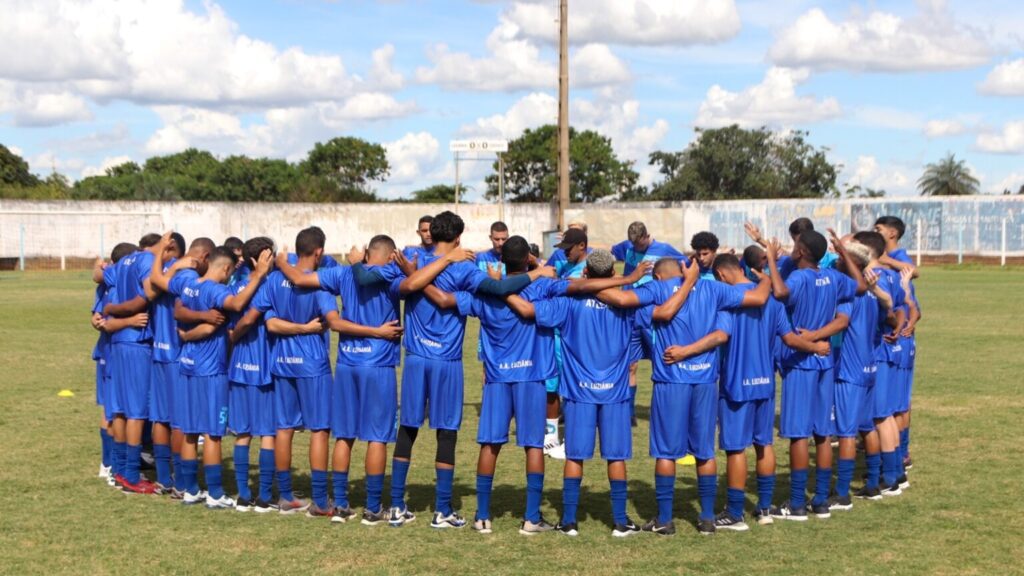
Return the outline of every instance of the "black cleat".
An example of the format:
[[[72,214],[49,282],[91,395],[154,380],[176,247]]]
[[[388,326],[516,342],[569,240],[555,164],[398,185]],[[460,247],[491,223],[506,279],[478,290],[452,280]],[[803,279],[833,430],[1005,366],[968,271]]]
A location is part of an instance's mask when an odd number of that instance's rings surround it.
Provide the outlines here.
[[[843,511],[847,511],[853,508],[852,500],[849,495],[844,496],[834,495],[829,498],[828,505],[830,510]]]
[[[877,500],[881,500],[882,496],[879,487],[871,487],[865,486],[856,492],[854,496],[860,499]]]
[[[655,518],[641,526],[641,531],[648,532],[664,536],[674,535],[676,531],[674,524],[671,520],[666,523],[662,524],[658,522],[657,518]]]
[[[716,525],[715,520],[711,519],[699,519],[697,526],[698,533],[703,536],[714,535],[716,531]]]
[[[808,517],[807,514],[807,507],[803,506],[794,508],[787,502],[781,506],[776,507],[772,506],[770,513],[773,519],[777,519],[795,521],[806,521]]]
[[[640,533],[641,529],[632,520],[627,517],[626,522],[623,524],[616,523],[612,532],[612,536],[617,537],[626,537]]]
[[[732,515],[728,511],[724,511],[717,515],[714,521],[716,529],[722,529],[734,531],[745,531],[749,530],[749,527],[744,520],[742,516],[738,518]]]
[[[574,522],[572,523],[564,523],[560,521],[556,526],[555,530],[567,536],[574,537],[578,535],[578,524]]]
[[[823,519],[827,519],[831,517],[830,508],[828,501],[818,504],[811,504],[811,511],[815,516],[816,518]]]

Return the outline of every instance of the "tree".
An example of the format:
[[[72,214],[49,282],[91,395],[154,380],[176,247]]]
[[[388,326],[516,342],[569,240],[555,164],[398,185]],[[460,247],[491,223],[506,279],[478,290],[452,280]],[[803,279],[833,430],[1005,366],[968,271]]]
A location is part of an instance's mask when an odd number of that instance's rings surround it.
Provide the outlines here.
[[[951,152],[939,162],[927,164],[923,174],[917,183],[921,195],[928,196],[970,195],[979,193],[979,180],[973,176],[965,161],[961,160],[957,161]]]
[[[634,193],[638,188],[638,174],[634,171],[632,162],[619,160],[612,149],[611,140],[591,130],[579,132],[570,127],[570,199],[574,202],[592,202],[612,195]],[[506,197],[514,202],[544,202],[557,198],[557,126],[546,125],[535,129],[528,129],[520,136],[509,143],[509,150],[504,155]],[[487,189],[485,197],[493,199],[499,195],[499,176],[495,173],[486,177]],[[494,170],[499,170],[499,162],[494,162]]]
[[[454,185],[438,184],[420,190],[414,191],[411,196],[411,201],[422,203],[454,203],[455,199],[455,189]],[[465,186],[460,186],[460,196],[465,194],[467,190]]]
[[[305,161],[300,164],[300,168],[305,174],[327,180],[314,187],[319,195],[325,193],[329,196],[324,201],[376,201],[376,196],[370,186],[371,181],[384,181],[389,174],[390,168],[384,147],[355,137],[337,137],[325,143],[316,143]]]
[[[774,134],[766,128],[746,129],[734,125],[715,129],[697,129],[698,139],[681,152],[656,151],[649,156],[649,164],[657,166],[664,179],[653,186],[648,198],[662,201],[743,199],[748,198],[818,198],[837,195],[836,181],[838,170],[827,158],[828,148],[817,148],[806,141],[807,132],[797,131],[786,134]]]
[[[27,162],[4,145],[0,144],[0,185],[17,186],[36,186],[41,183],[39,179],[29,171],[29,166]]]
[[[883,189],[876,189],[868,187],[863,187],[859,184],[850,187],[846,190],[844,195],[848,198],[880,198],[886,196],[886,191]]]

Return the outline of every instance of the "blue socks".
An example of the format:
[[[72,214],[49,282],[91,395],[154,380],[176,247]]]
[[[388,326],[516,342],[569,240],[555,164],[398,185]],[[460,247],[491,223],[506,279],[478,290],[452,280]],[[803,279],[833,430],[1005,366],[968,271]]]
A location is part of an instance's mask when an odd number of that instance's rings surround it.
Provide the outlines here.
[[[583,478],[575,478],[565,477],[563,480],[563,505],[562,524],[573,524],[577,523],[577,511],[579,503],[581,482]]]
[[[482,520],[490,519],[490,505],[493,483],[493,475],[487,475],[477,474],[476,479],[477,509],[475,519]]]
[[[850,485],[854,476],[855,464],[855,460],[851,459],[839,459],[838,464],[837,473],[836,492],[838,496],[844,497],[849,495]]]
[[[907,459],[909,452],[909,428],[907,428],[899,431],[899,437],[900,441],[899,446],[899,451],[901,459]]]
[[[628,520],[626,512],[627,494],[627,480],[610,480],[610,495],[613,518],[616,524],[626,524]]]
[[[664,476],[655,474],[655,495],[658,509],[657,518],[658,524],[664,524],[672,520],[673,514],[673,503],[676,478],[674,475],[670,476]]]
[[[181,492],[185,491],[186,485],[183,478],[182,461],[180,453],[176,453],[172,455],[173,465],[173,481],[175,489]]]
[[[328,472],[325,470],[314,470],[311,470],[311,484],[312,500],[314,504],[322,510],[326,510],[328,506]],[[342,506],[339,502],[338,506]]]
[[[820,505],[827,502],[830,490],[832,470],[831,468],[825,468],[817,467],[816,472],[815,493],[812,501],[812,505]]]
[[[879,485],[879,481],[882,459],[880,453],[876,453],[872,454],[866,454],[865,459],[865,464],[867,475],[865,487],[868,488],[877,488]]]
[[[895,483],[899,476],[899,457],[898,452],[883,452],[881,454],[882,463],[881,468],[882,480],[885,485],[891,486]]]
[[[527,473],[526,511],[524,516],[525,520],[535,523],[539,522],[541,517],[540,510],[544,480],[544,473]]]
[[[332,475],[333,493],[335,506],[343,508],[349,508],[348,491],[348,470],[335,470]],[[326,502],[326,471],[324,474],[325,497]],[[318,471],[314,471],[314,478],[316,473]]]
[[[743,518],[744,512],[744,506],[745,494],[743,489],[727,488],[727,509],[730,515],[736,518]]]
[[[435,511],[440,513],[446,516],[452,513],[451,505],[454,468],[435,468],[436,479],[435,496]]]
[[[767,509],[771,507],[776,479],[775,473],[770,475],[757,475],[758,509]]]
[[[248,445],[241,445],[235,444],[233,451],[233,461],[235,473],[236,484],[239,498],[251,501],[252,496],[248,483],[250,465],[250,451]]]
[[[140,479],[140,462],[142,447],[141,445],[130,445],[126,444],[125,453],[125,462],[122,474],[126,481],[131,484],[137,484]]]
[[[384,478],[384,474],[378,474],[372,475],[368,474],[365,479],[367,496],[366,505],[367,511],[376,512],[380,510],[381,506]]]
[[[275,465],[274,450],[261,448],[259,454],[259,498],[269,504],[272,500],[272,490],[275,473]]]
[[[166,487],[172,486],[173,482],[171,475],[171,447],[167,444],[154,444],[153,449],[153,453],[155,464],[157,481],[161,486]]]
[[[790,505],[792,509],[798,508],[806,506],[806,488],[808,476],[808,469],[791,470]]]
[[[217,464],[215,465],[205,465],[204,470],[208,493],[211,498],[218,499],[224,496],[222,480],[222,465]]]
[[[113,458],[112,462],[113,468],[114,475],[124,476],[124,472],[126,452],[126,443],[122,442],[115,442],[113,444]]]
[[[701,509],[699,518],[702,520],[713,520],[715,516],[714,510],[717,488],[717,475],[698,475],[698,493]]]
[[[105,428],[100,428],[99,430],[101,442],[101,462],[103,466],[110,467],[112,460],[112,453],[113,441],[111,436],[107,432]]]
[[[180,476],[184,491],[193,495],[198,495],[199,491],[198,478],[198,460],[182,460],[181,462],[181,469]]]
[[[295,499],[293,494],[291,470],[280,470],[276,471],[276,475],[278,483],[279,495],[282,500],[288,501],[292,501]]]
[[[392,464],[391,497],[391,506],[400,508],[404,510],[406,508],[404,498],[405,497],[406,483],[410,462],[408,461],[393,459]]]

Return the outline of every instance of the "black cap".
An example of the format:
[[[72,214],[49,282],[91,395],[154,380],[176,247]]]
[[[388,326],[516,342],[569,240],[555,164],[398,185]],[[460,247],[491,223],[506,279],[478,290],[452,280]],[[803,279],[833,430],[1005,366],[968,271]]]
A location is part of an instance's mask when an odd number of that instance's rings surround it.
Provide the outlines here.
[[[556,248],[567,250],[572,247],[581,243],[587,243],[588,241],[587,234],[580,229],[570,228],[563,234],[562,241],[556,245]]]

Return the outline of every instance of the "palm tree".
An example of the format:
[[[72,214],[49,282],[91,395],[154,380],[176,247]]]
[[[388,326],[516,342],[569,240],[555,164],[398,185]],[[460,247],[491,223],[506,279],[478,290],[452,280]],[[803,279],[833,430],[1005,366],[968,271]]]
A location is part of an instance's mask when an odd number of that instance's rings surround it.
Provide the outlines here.
[[[979,193],[979,180],[973,176],[963,160],[956,160],[954,155],[951,153],[938,162],[926,165],[925,171],[917,183],[921,195],[932,196],[969,195]]]

